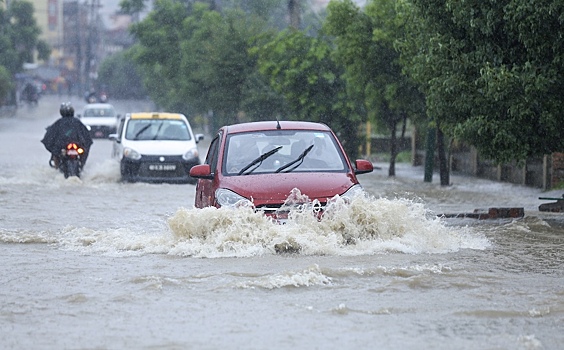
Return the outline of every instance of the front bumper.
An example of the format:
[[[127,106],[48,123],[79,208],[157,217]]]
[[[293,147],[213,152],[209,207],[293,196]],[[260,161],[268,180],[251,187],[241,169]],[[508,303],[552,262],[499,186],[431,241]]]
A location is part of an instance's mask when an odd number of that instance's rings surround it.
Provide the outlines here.
[[[189,172],[192,167],[201,163],[198,158],[187,160],[183,159],[182,156],[142,156],[140,160],[135,160],[124,158],[121,160],[120,169],[123,181],[132,182],[149,182],[160,183],[164,182],[171,183],[195,183],[197,180],[189,176]]]
[[[88,125],[90,133],[93,138],[105,138],[109,135],[116,132],[116,128],[104,125]]]
[[[255,207],[255,212],[259,212],[268,217],[278,224],[285,224],[289,220],[290,212],[295,211],[297,212],[310,214],[314,217],[319,221],[321,220],[325,209],[326,203],[315,202],[315,204],[310,202],[311,203],[306,203],[289,206],[277,205],[269,205],[259,206]]]

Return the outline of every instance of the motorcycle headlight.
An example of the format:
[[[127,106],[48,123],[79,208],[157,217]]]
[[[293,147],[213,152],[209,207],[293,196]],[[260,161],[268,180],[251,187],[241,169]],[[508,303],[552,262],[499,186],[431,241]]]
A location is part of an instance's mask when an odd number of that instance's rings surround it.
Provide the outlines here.
[[[349,201],[358,196],[363,196],[366,194],[362,186],[357,184],[358,185],[354,185],[341,195],[341,197]]]
[[[222,207],[228,207],[249,206],[253,206],[252,202],[246,198],[230,190],[218,188],[215,193],[217,203]]]
[[[198,150],[195,148],[194,148],[190,150],[183,155],[183,159],[186,160],[191,160],[195,158],[198,158],[199,156]]]
[[[141,154],[134,150],[135,149],[128,148],[124,148],[124,149],[123,153],[124,157],[135,160],[137,160],[141,159]]]

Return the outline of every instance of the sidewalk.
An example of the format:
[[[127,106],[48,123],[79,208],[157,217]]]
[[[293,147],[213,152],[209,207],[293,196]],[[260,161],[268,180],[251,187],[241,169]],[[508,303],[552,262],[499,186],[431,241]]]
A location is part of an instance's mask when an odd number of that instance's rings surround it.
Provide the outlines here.
[[[361,183],[367,190],[375,195],[390,198],[398,197],[411,199],[422,202],[436,214],[472,214],[476,210],[488,212],[490,208],[523,208],[525,216],[536,216],[546,220],[557,221],[564,224],[564,213],[540,212],[539,205],[555,201],[538,199],[540,197],[562,197],[564,189],[551,190],[546,192],[539,188],[530,187],[457,174],[451,174],[450,179],[451,186],[440,186],[439,179],[439,174],[435,172],[431,183],[424,182],[424,166],[415,167],[408,163],[396,163],[396,178],[387,177],[389,163],[378,162],[373,164],[381,168],[368,175],[360,175],[359,179]]]

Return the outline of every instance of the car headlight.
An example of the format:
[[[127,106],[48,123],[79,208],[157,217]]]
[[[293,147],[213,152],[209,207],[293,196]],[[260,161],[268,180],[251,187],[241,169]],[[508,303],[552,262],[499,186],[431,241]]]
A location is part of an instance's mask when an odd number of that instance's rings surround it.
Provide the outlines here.
[[[199,156],[198,150],[195,148],[194,148],[190,150],[183,155],[183,159],[186,160],[191,160],[195,158],[198,158]]]
[[[222,207],[230,207],[249,206],[253,206],[252,202],[246,198],[232,191],[222,188],[218,188],[215,193],[217,203]]]
[[[141,154],[134,150],[135,149],[128,148],[124,148],[124,149],[123,153],[124,157],[135,160],[137,160],[141,159]]]
[[[341,197],[349,201],[358,196],[363,196],[366,194],[364,190],[361,185],[357,184],[358,185],[354,185],[341,195]]]

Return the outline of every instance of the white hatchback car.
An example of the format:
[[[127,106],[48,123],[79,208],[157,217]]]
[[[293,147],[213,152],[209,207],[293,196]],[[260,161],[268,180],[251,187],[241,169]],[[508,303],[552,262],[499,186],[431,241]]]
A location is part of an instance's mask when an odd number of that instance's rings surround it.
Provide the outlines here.
[[[123,181],[132,182],[140,181],[151,182],[195,183],[196,179],[190,177],[189,172],[192,167],[201,163],[197,146],[198,142],[204,138],[203,134],[194,135],[189,122],[184,115],[175,113],[150,112],[152,113],[128,113],[120,120],[116,134],[112,134],[108,137],[113,141],[113,157],[119,159],[121,176]]]
[[[87,104],[84,108],[82,114],[78,114],[77,116],[90,131],[92,137],[99,138],[105,138],[116,131],[119,119],[119,115],[117,115],[113,105],[106,103],[95,103],[91,104]]]

